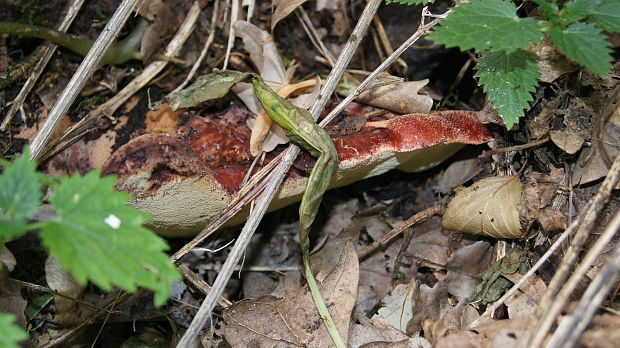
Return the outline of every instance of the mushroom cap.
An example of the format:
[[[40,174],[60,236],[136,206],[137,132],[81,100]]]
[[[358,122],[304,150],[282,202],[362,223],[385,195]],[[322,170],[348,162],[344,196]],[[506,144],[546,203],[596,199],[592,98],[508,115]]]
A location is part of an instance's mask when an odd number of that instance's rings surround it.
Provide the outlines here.
[[[233,106],[218,118],[195,117],[172,133],[163,135],[149,134],[137,137],[121,147],[109,158],[103,168],[103,174],[113,174],[118,176],[116,188],[131,193],[134,197],[129,203],[152,216],[149,226],[162,235],[172,237],[190,236],[196,234],[216,215],[225,208],[239,187],[253,160],[249,152],[250,131],[244,121],[253,114],[240,106]],[[425,170],[438,164],[453,154],[466,144],[480,144],[493,139],[490,133],[472,111],[442,111],[426,114],[390,115],[369,121],[354,133],[332,136],[339,158],[338,170],[332,182],[332,187],[337,187],[384,173],[395,168],[409,172]],[[315,160],[308,154],[302,152],[269,209],[274,210],[299,200],[304,192],[308,172]],[[228,224],[241,223],[247,215],[247,209],[232,219]],[[269,154],[267,161],[276,156]]]

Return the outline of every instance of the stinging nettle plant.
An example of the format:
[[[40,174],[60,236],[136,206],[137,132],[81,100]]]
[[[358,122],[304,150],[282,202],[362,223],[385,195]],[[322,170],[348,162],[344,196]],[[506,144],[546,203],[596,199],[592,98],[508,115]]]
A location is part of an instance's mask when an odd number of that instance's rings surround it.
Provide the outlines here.
[[[612,58],[608,40],[603,30],[611,33],[620,31],[620,4],[618,0],[573,0],[566,3],[560,8],[555,0],[529,0],[540,9],[543,20],[528,17],[522,18],[517,15],[517,7],[513,2],[505,0],[470,0],[458,4],[453,10],[427,38],[446,47],[457,47],[463,51],[472,49],[481,55],[475,68],[477,77],[485,92],[508,129],[512,128],[530,107],[529,103],[533,100],[532,92],[536,90],[540,73],[536,56],[528,50],[532,45],[537,45],[546,37],[568,58],[602,77],[610,72]],[[436,0],[385,0],[391,2],[410,5],[431,3]]]
[[[162,305],[168,299],[171,289],[171,282],[180,279],[180,274],[164,252],[169,247],[165,241],[143,226],[149,216],[126,204],[131,195],[113,190],[116,179],[112,176],[100,177],[99,171],[93,171],[83,176],[76,174],[69,177],[47,177],[36,171],[37,164],[29,159],[28,147],[11,163],[0,159],[0,243],[0,250],[4,243],[33,230],[39,230],[42,243],[66,270],[70,271],[79,283],[84,284],[89,281],[108,292],[114,286],[134,293],[139,286],[155,291],[155,304]],[[26,338],[25,333],[12,324],[13,316],[6,313],[0,313],[0,333],[7,333],[4,337],[0,334],[0,347],[18,347],[17,342]],[[51,187],[52,192],[48,200],[54,211],[54,217],[46,221],[30,222],[38,212],[43,202],[43,186]]]

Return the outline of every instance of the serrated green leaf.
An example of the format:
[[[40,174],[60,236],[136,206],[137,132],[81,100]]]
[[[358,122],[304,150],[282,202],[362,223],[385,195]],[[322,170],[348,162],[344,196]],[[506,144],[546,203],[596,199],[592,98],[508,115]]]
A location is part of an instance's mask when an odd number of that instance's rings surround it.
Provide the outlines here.
[[[6,313],[0,313],[0,348],[20,348],[18,342],[26,340],[29,338],[27,333],[16,325],[14,324],[15,318],[14,314]]]
[[[483,90],[487,93],[488,98],[492,101],[495,108],[503,119],[508,129],[518,122],[518,119],[524,115],[523,110],[529,108],[529,102],[533,100],[532,94],[535,90],[538,83],[537,79],[540,75],[536,60],[533,54],[523,50],[519,50],[509,54],[502,52],[489,52],[484,57],[480,58],[475,68],[477,71],[475,75],[483,86]]]
[[[570,23],[578,21],[586,17],[600,4],[601,0],[573,0],[565,5],[560,12],[560,16],[566,23]]]
[[[490,50],[512,52],[518,49],[527,49],[530,42],[538,42],[542,37],[541,27],[536,19],[530,18],[519,18],[516,13],[516,7],[512,2],[501,0],[472,0],[468,3],[464,3],[455,8],[454,12],[440,22],[440,26],[433,32],[426,37],[438,43],[444,44],[448,47],[458,47],[462,50],[474,49],[478,51]]]
[[[537,4],[539,8],[544,14],[547,18],[550,21],[554,23],[559,22],[559,13],[557,5],[553,2],[549,2],[546,0],[530,0],[534,3]]]
[[[141,225],[149,219],[147,215],[126,204],[131,195],[113,190],[115,178],[111,176],[101,178],[96,170],[82,177],[78,175],[62,179],[55,189],[50,199],[57,215],[57,220],[42,223],[41,237],[45,246],[49,248],[51,254],[59,259],[63,267],[70,271],[81,284],[89,280],[107,291],[114,285],[129,291],[135,291],[138,286],[154,290],[156,304],[162,305],[170,294],[170,282],[181,278],[174,266],[163,251],[168,249],[166,242]]]
[[[556,28],[550,30],[549,34],[554,43],[559,47],[560,51],[576,62],[588,68],[601,76],[605,76],[611,68],[611,50],[606,46],[609,44],[605,36],[599,28],[587,23],[574,23],[564,30]]]
[[[42,194],[41,189],[42,185],[41,181],[42,175],[36,171],[37,164],[29,159],[29,149],[25,147],[22,155],[16,157],[12,163],[0,159],[0,165],[5,168],[3,172],[0,176],[0,245],[5,241],[25,233],[28,229],[26,222],[36,214],[41,203]]]
[[[602,0],[599,6],[593,10],[591,15],[587,19],[597,24],[607,31],[610,32],[620,32],[620,3],[616,0]]]
[[[408,5],[423,5],[431,3],[432,3],[436,0],[386,0],[386,4],[397,3],[397,4]]]

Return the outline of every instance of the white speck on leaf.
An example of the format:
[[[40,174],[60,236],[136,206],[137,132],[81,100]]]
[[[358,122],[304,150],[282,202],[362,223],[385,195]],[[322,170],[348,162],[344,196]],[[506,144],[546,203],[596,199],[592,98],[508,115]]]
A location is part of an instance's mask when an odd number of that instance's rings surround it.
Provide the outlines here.
[[[109,216],[104,219],[104,222],[112,228],[114,229],[118,229],[119,228],[121,224],[121,220],[116,216],[112,214],[109,215]]]

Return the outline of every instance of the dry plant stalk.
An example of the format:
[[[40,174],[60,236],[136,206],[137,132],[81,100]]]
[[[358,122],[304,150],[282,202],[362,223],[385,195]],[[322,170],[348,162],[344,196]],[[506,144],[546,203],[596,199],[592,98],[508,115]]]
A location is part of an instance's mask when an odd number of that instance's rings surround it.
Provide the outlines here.
[[[140,1],[141,0],[126,0],[121,3],[100,34],[67,85],[58,98],[41,127],[31,142],[31,160],[38,161],[41,159],[44,150],[49,141],[51,136],[68,110],[90,76],[97,66],[103,56],[114,40],[129,17]]]
[[[101,117],[111,117],[117,109],[139,90],[145,86],[168,65],[168,60],[159,60],[151,63],[137,76],[113,97],[90,112],[77,123],[69,128],[58,141],[53,142],[53,147],[47,152],[41,156],[41,160],[49,158],[77,141],[82,137],[91,131],[91,128],[95,128],[94,122]],[[163,56],[169,58],[175,57],[181,49],[189,36],[193,32],[194,26],[199,16],[200,12],[199,1],[194,2],[179,29],[166,48]]]
[[[24,84],[18,94],[11,103],[11,106],[0,126],[0,131],[4,131],[7,130],[14,116],[20,108],[22,108],[24,101],[32,89],[58,47],[57,45],[47,41],[42,47],[43,55],[36,63],[30,76]],[[68,6],[65,16],[57,28],[58,31],[66,32],[84,3],[84,0],[73,0]]]
[[[572,271],[576,261],[580,254],[587,239],[592,235],[591,232],[603,207],[608,201],[611,195],[611,191],[616,185],[620,177],[620,156],[617,156],[605,179],[596,195],[592,198],[592,202],[583,219],[583,222],[579,228],[558,270],[549,285],[548,289],[540,303],[536,313],[539,319],[533,327],[536,328],[532,333],[529,339],[528,347],[540,347],[569,296],[579,280],[587,271],[589,268],[588,262],[592,262],[589,257],[583,260],[583,267],[581,266],[576,270],[574,276],[566,283],[566,279]]]

